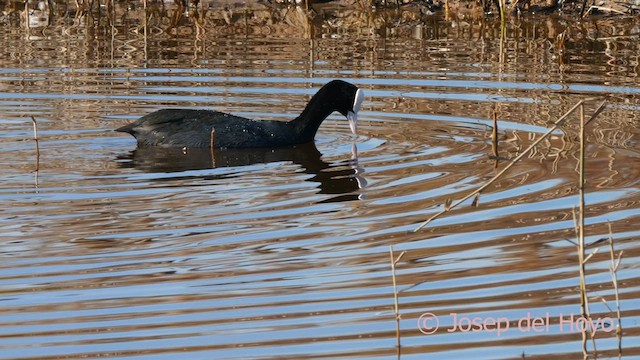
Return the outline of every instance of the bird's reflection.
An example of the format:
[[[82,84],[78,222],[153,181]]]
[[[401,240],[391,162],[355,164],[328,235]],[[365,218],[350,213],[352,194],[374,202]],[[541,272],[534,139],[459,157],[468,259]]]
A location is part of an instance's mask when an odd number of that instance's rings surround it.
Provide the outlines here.
[[[366,181],[363,175],[364,169],[359,168],[356,145],[352,146],[352,156],[343,162],[331,163],[322,160],[322,155],[313,143],[291,147],[264,149],[200,149],[195,148],[189,149],[150,147],[139,147],[127,154],[118,156],[117,160],[121,167],[137,169],[146,172],[163,173],[171,173],[215,168],[248,166],[254,164],[289,161],[300,166],[303,172],[314,176],[305,181],[315,182],[319,184],[320,193],[337,195],[322,202],[336,202],[356,200],[363,198],[358,190],[366,187]],[[202,178],[228,178],[229,174],[218,176],[207,175]],[[175,180],[173,175],[170,179]]]

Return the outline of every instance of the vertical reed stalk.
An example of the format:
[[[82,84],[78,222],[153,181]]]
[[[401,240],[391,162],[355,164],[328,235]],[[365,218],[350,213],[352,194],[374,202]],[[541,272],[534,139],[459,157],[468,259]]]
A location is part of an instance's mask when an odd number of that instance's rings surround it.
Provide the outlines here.
[[[493,119],[492,140],[492,151],[496,161],[495,160],[494,168],[497,168],[498,164],[499,151],[498,146],[498,126],[497,117],[497,113],[494,109],[493,115]]]
[[[145,66],[147,65],[148,57],[148,7],[147,0],[143,0],[144,17],[143,24],[143,38],[144,46],[143,48],[144,52],[144,56]]]
[[[584,227],[585,211],[585,177],[586,139],[585,130],[587,125],[598,116],[605,107],[607,103],[603,102],[594,112],[588,121],[585,121],[584,104],[580,104],[580,131],[579,135],[580,139],[579,168],[579,211],[578,218],[576,222],[576,231],[578,239],[578,252],[580,283],[580,302],[581,316],[586,320],[591,320],[586,285],[586,274],[585,266],[587,262],[598,250],[597,248],[592,254],[585,258],[585,231]],[[582,331],[582,348],[584,360],[588,358],[588,354],[586,344],[587,330]],[[594,352],[597,357],[597,350],[595,340],[592,333],[590,333]],[[574,212],[574,220],[575,218],[575,210]]]
[[[621,260],[623,252],[621,249],[616,260],[614,249],[613,238],[611,227],[611,223],[608,223],[609,237],[609,245],[611,265],[610,268],[610,272],[614,289],[615,298],[616,302],[616,315],[617,319],[616,334],[618,341],[618,355],[620,359],[622,355],[622,335],[621,316],[621,312],[619,296],[619,290],[617,278],[617,273]]]
[[[215,167],[215,154],[214,149],[215,141],[214,139],[215,129],[212,129],[211,133],[210,144],[210,153],[211,155],[212,167]]]
[[[40,157],[39,148],[39,139],[38,135],[37,122],[34,116],[31,116],[32,123],[33,127],[34,139],[36,147],[36,157],[37,161],[36,166],[36,171],[40,170],[39,169],[39,155]]]
[[[582,103],[579,108],[580,118],[580,144],[579,167],[579,203],[578,222],[577,226],[578,230],[578,252],[580,283],[580,304],[581,316],[586,320],[590,320],[585,274],[585,255],[584,232],[584,214],[585,210],[584,197],[585,173],[585,127],[584,106]],[[586,342],[587,331],[582,331],[582,349],[585,360],[588,356]]]
[[[506,0],[498,0],[499,10],[501,18],[502,25],[500,26],[504,27],[506,16]]]
[[[29,39],[30,33],[30,28],[29,9],[29,1],[25,1],[25,20],[26,34],[26,38]]]
[[[396,324],[396,338],[397,342],[398,356],[400,356],[400,350],[401,346],[400,337],[400,322],[401,316],[399,312],[398,296],[395,266],[405,254],[407,251],[403,251],[397,258],[394,258],[393,246],[390,246],[390,259],[391,265],[393,286],[394,298],[394,309]]]
[[[33,128],[34,137],[36,154],[36,165],[34,173],[35,173],[35,185],[38,186],[38,182],[39,160],[39,155],[40,157],[39,148],[39,139],[38,135],[37,122],[34,116],[31,116],[31,117]]]

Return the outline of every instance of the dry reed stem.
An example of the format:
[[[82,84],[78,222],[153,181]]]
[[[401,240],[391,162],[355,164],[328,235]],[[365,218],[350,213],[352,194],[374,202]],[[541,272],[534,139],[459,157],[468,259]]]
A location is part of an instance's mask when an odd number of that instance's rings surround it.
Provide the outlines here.
[[[612,281],[614,287],[614,291],[616,303],[616,313],[617,319],[616,334],[618,341],[618,354],[620,358],[622,354],[622,335],[621,316],[621,312],[619,296],[619,290],[617,278],[617,273],[621,260],[623,252],[621,249],[616,260],[614,249],[612,231],[610,222],[608,223],[609,237],[609,247],[610,257],[611,263],[610,270]]]
[[[569,110],[557,120],[552,127],[548,129],[548,131],[536,140],[515,158],[497,174],[477,189],[471,192],[456,202],[449,206],[445,206],[443,210],[433,215],[418,226],[413,232],[417,232],[428,224],[434,219],[456,207],[468,199],[479,193],[495,182],[499,178],[514,165],[554,131],[563,124],[567,117],[586,101],[590,100],[592,99],[586,99],[578,102]]]
[[[616,13],[621,15],[625,15],[625,13],[621,11],[612,8],[606,7],[593,5],[589,7],[589,8],[582,16],[582,18],[584,18],[592,12],[592,10],[598,10],[612,13]]]
[[[36,147],[36,167],[35,171],[37,175],[37,173],[39,169],[39,158],[40,154],[39,149],[39,139],[38,135],[37,122],[34,116],[31,116],[32,123],[33,127],[34,139]],[[37,182],[37,176],[36,178],[36,184]]]
[[[499,3],[501,20],[502,24],[506,23],[505,22],[506,16],[506,8],[507,8],[506,4],[506,0],[499,0],[498,3]]]
[[[143,0],[143,9],[144,13],[143,20],[143,41],[144,47],[143,45],[144,55],[144,62],[148,61],[148,19],[149,21],[148,7],[147,0]]]
[[[576,247],[578,253],[579,263],[579,271],[580,275],[579,278],[580,282],[579,287],[580,295],[580,299],[581,317],[588,319],[584,314],[583,309],[585,308],[586,300],[586,290],[584,274],[584,266],[585,262],[583,258],[584,252],[584,247],[581,247],[579,239],[578,243],[573,243]],[[572,213],[574,224],[574,229],[577,239],[581,238],[579,237],[581,227],[578,219],[579,217],[576,211],[575,207],[572,208]],[[582,339],[582,345],[583,359],[588,359],[588,353],[586,347],[586,331],[581,331]]]
[[[586,289],[585,268],[586,263],[600,248],[596,248],[589,256],[585,258],[584,253],[585,248],[584,239],[585,193],[585,169],[586,147],[586,138],[585,134],[586,126],[600,114],[606,106],[606,102],[602,102],[587,121],[585,122],[584,105],[580,105],[580,145],[579,168],[579,189],[580,203],[579,216],[577,225],[578,243],[578,251],[580,274],[581,316],[586,319],[591,319],[589,307],[588,297]],[[584,359],[588,358],[586,346],[586,331],[582,332],[582,346]],[[590,332],[594,352],[597,357],[597,350],[594,335]]]
[[[494,110],[493,115],[493,119],[492,140],[492,148],[493,154],[496,159],[497,160],[499,156],[498,141],[498,129],[497,114]],[[496,161],[495,165],[496,169],[499,161]]]
[[[25,20],[26,34],[28,40],[30,32],[29,11],[29,3],[27,0],[25,3],[25,15],[24,13]]]
[[[214,144],[215,144],[214,137],[215,129],[211,129],[210,145],[211,163],[213,168],[215,168],[215,163]]]
[[[401,317],[399,311],[398,296],[395,266],[405,254],[407,251],[403,251],[397,258],[394,258],[393,247],[394,246],[390,246],[390,259],[391,265],[393,286],[394,298],[394,310],[396,322],[396,335],[397,345],[398,351],[401,347],[400,340],[400,326],[399,322]]]
[[[580,290],[580,305],[581,315],[585,320],[590,318],[590,314],[586,287],[585,270],[585,256],[584,252],[585,248],[584,239],[584,214],[585,210],[584,197],[585,173],[585,127],[584,104],[580,104],[580,133],[579,178],[579,203],[578,222],[577,226],[578,230],[578,258],[579,262]],[[582,331],[582,347],[583,355],[586,359],[588,355],[586,344],[587,331]]]
[[[603,101],[596,109],[591,116],[586,122],[585,124],[585,128],[606,108],[606,101]]]
[[[595,254],[597,254],[600,248],[599,247],[595,249],[584,259],[584,263],[586,264]]]

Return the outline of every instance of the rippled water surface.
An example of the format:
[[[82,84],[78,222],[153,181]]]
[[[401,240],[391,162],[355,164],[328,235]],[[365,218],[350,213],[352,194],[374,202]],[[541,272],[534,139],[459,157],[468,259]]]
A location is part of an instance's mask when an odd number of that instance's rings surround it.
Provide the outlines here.
[[[638,272],[640,223],[640,94],[638,18],[576,22],[542,18],[511,20],[502,32],[498,22],[421,17],[414,12],[394,13],[320,9],[310,19],[302,9],[260,7],[232,9],[201,7],[186,14],[169,5],[165,9],[129,2],[81,16],[73,6],[40,10],[32,1],[27,23],[22,5],[9,2],[0,20],[0,149],[0,357],[40,359],[109,357],[147,359],[387,358],[420,359],[582,358],[582,338],[575,321],[580,313],[578,260],[573,214],[579,203],[577,161],[579,150],[577,114],[480,195],[476,208],[468,201],[415,232],[421,222],[482,185],[518,155],[578,101],[585,100],[587,117],[604,99],[609,105],[587,130],[585,234],[589,252],[600,249],[586,264],[592,317],[607,323],[596,328],[597,358],[618,358],[618,340],[609,325],[617,325],[615,293],[610,273],[609,224],[616,253],[623,252],[617,276],[622,323],[622,358],[640,357],[640,277]],[[158,108],[211,108],[253,118],[287,120],[296,116],[319,87],[337,77],[358,84],[367,94],[360,115],[359,137],[351,137],[347,122],[336,113],[323,123],[314,143],[292,149],[196,151],[137,149],[133,137],[110,131]],[[396,256],[405,252],[396,265],[401,347],[398,351],[390,254],[391,244]],[[499,158],[493,156],[491,138],[494,113],[498,121]],[[38,121],[39,157],[36,153],[31,116]],[[497,332],[490,319],[506,319],[509,328]],[[475,317],[489,324],[464,328]]]

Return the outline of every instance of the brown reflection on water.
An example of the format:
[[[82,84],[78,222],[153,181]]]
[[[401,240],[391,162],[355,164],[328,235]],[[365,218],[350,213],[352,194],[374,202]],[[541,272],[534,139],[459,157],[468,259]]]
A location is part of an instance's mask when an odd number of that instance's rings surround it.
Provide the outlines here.
[[[98,87],[108,87],[107,94],[113,96],[143,96],[150,92],[137,90],[157,83],[139,82],[144,72],[131,73],[131,69],[175,66],[193,68],[220,67],[226,76],[243,76],[249,69],[266,71],[260,77],[270,77],[279,70],[298,74],[342,70],[355,71],[364,75],[379,72],[381,77],[387,74],[410,80],[415,72],[439,73],[441,80],[464,79],[464,72],[498,74],[498,83],[507,82],[507,89],[498,86],[481,89],[479,93],[498,101],[515,97],[522,101],[470,103],[456,101],[437,102],[398,98],[400,103],[390,104],[402,111],[420,111],[442,113],[443,107],[463,112],[468,105],[475,114],[484,117],[496,110],[500,118],[543,124],[557,118],[569,103],[563,97],[551,99],[550,95],[582,92],[562,87],[565,83],[596,84],[623,86],[637,84],[639,46],[634,18],[578,23],[550,18],[513,20],[502,33],[500,25],[492,22],[443,22],[433,17],[392,18],[392,14],[357,11],[338,12],[325,8],[318,15],[310,16],[299,8],[274,9],[256,4],[237,9],[221,8],[213,4],[202,5],[187,10],[151,3],[144,9],[139,3],[115,4],[113,20],[99,11],[93,14],[75,13],[73,7],[58,4],[49,8],[47,21],[25,29],[24,12],[15,2],[9,2],[5,18],[16,36],[6,42],[12,58],[6,60],[25,68],[37,68],[45,52],[49,68],[84,68],[81,74],[74,74],[74,83],[57,91],[82,91],[89,99],[75,99],[86,103],[87,108],[110,106],[99,99],[90,99]],[[8,86],[18,86],[29,92],[31,88],[60,87],[50,82],[51,74],[35,75],[28,72]],[[552,83],[556,85],[510,90],[513,82],[523,78],[533,82]],[[208,85],[194,78],[183,83],[184,88],[197,88]],[[626,131],[633,131],[633,119],[626,119],[617,112]],[[618,103],[629,102],[628,95],[614,93],[612,101]],[[165,100],[175,89],[151,91]],[[55,102],[61,117],[68,109],[64,100]],[[94,68],[122,68],[122,72],[93,72]],[[528,102],[532,99],[546,99],[532,109]],[[461,72],[448,70],[452,63],[462,67]],[[181,90],[182,95],[207,95]],[[447,90],[446,84],[428,88]],[[32,8],[41,3],[46,7],[48,2],[33,2]],[[523,111],[536,116],[522,117]]]
[[[559,358],[580,358],[580,334],[559,331],[559,314],[578,313],[578,273],[572,210],[577,205],[576,116],[482,195],[477,207],[462,206],[416,234],[412,230],[450,199],[458,199],[487,180],[534,141],[548,125],[578,101],[588,97],[587,114],[604,98],[610,106],[588,129],[586,234],[590,243],[607,236],[610,222],[617,251],[624,250],[619,276],[625,358],[638,356],[639,283],[636,271],[640,214],[638,129],[639,99],[637,22],[635,18],[597,18],[580,22],[559,18],[513,17],[503,29],[495,21],[428,17],[412,12],[377,12],[316,7],[314,12],[256,4],[235,8],[203,1],[196,7],[181,10],[167,2],[115,2],[113,7],[81,11],[60,2],[29,2],[29,12],[18,1],[1,2],[0,35],[5,51],[0,54],[0,146],[4,151],[0,205],[0,353],[7,358],[112,357],[151,358],[385,358],[397,356],[388,245],[407,253],[397,265],[401,319],[401,358]],[[298,114],[315,90],[330,78],[340,77],[362,86],[368,95],[360,115],[362,135],[351,138],[346,123],[336,115],[322,125],[315,144],[289,149],[207,152],[136,149],[134,139],[110,131],[138,116],[165,107],[213,108],[256,118],[287,120]],[[451,333],[450,315],[507,317],[513,326],[528,313],[538,316],[550,312],[551,330],[545,333]],[[589,262],[587,280],[595,316],[612,316],[599,297],[614,305],[608,253],[603,247]],[[433,336],[419,333],[416,321],[426,311],[441,316],[441,327]],[[34,182],[35,159],[29,115],[39,119],[40,151],[39,183]],[[599,357],[616,357],[615,333],[600,333],[597,341]],[[495,112],[499,120],[500,160],[491,159],[491,119]]]

